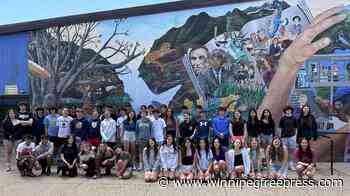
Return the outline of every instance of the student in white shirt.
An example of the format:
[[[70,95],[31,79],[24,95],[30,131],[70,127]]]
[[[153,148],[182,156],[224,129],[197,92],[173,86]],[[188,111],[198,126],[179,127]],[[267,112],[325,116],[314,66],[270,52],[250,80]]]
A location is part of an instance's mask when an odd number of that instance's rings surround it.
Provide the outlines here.
[[[124,122],[127,118],[127,116],[128,118],[127,113],[125,108],[121,108],[119,111],[119,117],[118,117],[116,122],[117,130],[117,138],[118,140],[122,140],[123,138],[121,137],[122,133],[121,135],[122,131],[122,127]]]
[[[165,131],[166,125],[165,121],[161,118],[159,117],[160,113],[161,112],[157,109],[153,111],[153,113],[155,118],[152,122],[152,137],[154,137],[155,138],[158,145],[161,145],[164,141]]]
[[[69,111],[68,108],[63,108],[62,112],[62,116],[58,117],[56,122],[58,127],[58,138],[60,138],[60,143],[63,144],[64,142],[68,137],[71,133],[71,128],[70,126],[71,122],[73,119],[72,117],[68,116]]]
[[[35,149],[35,145],[33,141],[32,143],[32,137],[31,135],[27,135],[24,137],[24,141],[17,146],[16,153],[17,166],[22,176],[36,176],[40,175],[41,171],[41,169],[40,164],[36,160],[33,154],[33,153]]]
[[[111,112],[110,110],[106,110],[104,114],[105,118],[101,123],[100,127],[100,131],[102,139],[102,142],[107,144],[109,147],[113,148],[116,144],[116,138],[117,122],[113,119],[111,117]]]

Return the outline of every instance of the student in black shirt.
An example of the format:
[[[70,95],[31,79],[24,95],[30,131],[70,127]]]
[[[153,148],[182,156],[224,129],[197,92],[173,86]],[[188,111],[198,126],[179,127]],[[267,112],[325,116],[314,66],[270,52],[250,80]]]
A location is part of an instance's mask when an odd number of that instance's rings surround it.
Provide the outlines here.
[[[20,126],[22,138],[25,135],[32,135],[32,128],[33,120],[32,115],[28,110],[28,104],[24,102],[20,102],[22,103],[19,103],[19,110],[17,118],[18,118]]]
[[[75,135],[77,144],[80,145],[81,142],[87,140],[87,131],[89,127],[89,123],[87,119],[85,118],[84,114],[83,109],[79,108],[76,108],[75,113],[76,111],[76,118],[73,119],[70,124],[71,126],[71,133]]]
[[[247,135],[248,133],[247,143],[250,144],[251,139],[254,138],[258,138],[258,137],[260,133],[260,119],[259,121],[257,113],[255,109],[251,109],[249,113],[249,115],[247,123]]]
[[[12,171],[11,164],[13,148],[18,144],[20,143],[22,138],[21,133],[21,131],[19,121],[16,117],[17,117],[14,109],[9,109],[6,117],[2,123],[4,132],[3,133],[4,138],[3,140],[5,156],[6,166],[7,167],[6,172]]]
[[[35,114],[33,123],[32,134],[34,138],[34,142],[37,146],[39,144],[41,140],[41,136],[45,134],[45,126],[44,121],[45,117],[44,112],[44,108],[39,107],[39,108],[36,109],[36,114]]]
[[[207,120],[206,114],[204,110],[203,110],[198,113],[198,121],[196,121],[196,131],[195,129],[196,135],[196,139],[198,143],[199,139],[204,139],[209,141],[210,135],[212,130],[211,123],[208,119]]]
[[[272,117],[270,110],[266,109],[264,109],[261,116],[260,121],[260,128],[261,134],[260,134],[262,146],[264,148],[272,142],[272,139],[275,135],[275,123]]]
[[[87,142],[91,144],[93,146],[97,148],[99,145],[101,141],[100,126],[101,122],[99,119],[99,115],[98,111],[93,111],[91,120],[89,122],[89,126],[87,130]]]
[[[164,120],[166,124],[166,135],[171,134],[173,137],[174,138],[180,134],[178,133],[179,129],[178,126],[179,128],[178,122],[174,114],[173,110],[169,107],[166,112],[164,119]]]
[[[234,116],[230,123],[230,127],[231,143],[234,143],[235,140],[238,139],[241,141],[242,141],[242,145],[246,144],[245,143],[245,139],[247,134],[245,121],[244,120],[241,116],[241,113],[238,109],[236,112],[235,110]]]
[[[311,140],[312,138],[315,142],[317,138],[317,124],[315,118],[311,113],[309,106],[305,105],[302,108],[302,110],[300,116],[298,120],[298,125],[297,140],[299,144],[301,138],[305,137],[307,140]]]
[[[288,106],[284,108],[283,113],[284,111],[284,116],[280,119],[279,126],[281,132],[281,136],[282,142],[288,149],[290,154],[293,154],[297,146],[296,141],[297,121],[295,117],[293,115],[293,108],[289,106]],[[293,159],[290,159],[289,162],[289,167],[293,170],[295,170]]]
[[[189,113],[184,113],[184,120],[179,126],[179,135],[180,133],[179,141],[179,145],[183,145],[184,143],[184,139],[187,138],[193,139],[195,136],[196,135],[195,130],[196,126],[196,122],[191,119]]]
[[[78,172],[77,167],[78,160],[79,150],[75,142],[75,137],[72,135],[70,135],[67,140],[65,144],[63,144],[60,150],[60,162],[57,169],[57,174],[59,174],[61,170],[62,172],[62,176],[66,176],[73,177],[77,176]]]

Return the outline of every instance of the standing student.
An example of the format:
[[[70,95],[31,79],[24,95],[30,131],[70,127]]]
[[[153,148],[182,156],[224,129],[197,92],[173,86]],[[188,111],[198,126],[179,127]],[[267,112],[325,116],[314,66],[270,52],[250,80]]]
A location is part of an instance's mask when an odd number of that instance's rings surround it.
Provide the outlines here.
[[[201,139],[205,139],[205,140],[209,141],[212,129],[211,121],[209,121],[206,114],[204,110],[203,110],[198,113],[198,121],[196,121],[196,126],[195,130],[196,134],[195,138],[197,142]]]
[[[193,113],[192,115],[192,119],[195,119],[193,120],[198,121],[201,117],[201,113],[204,112],[203,106],[202,105],[198,105],[197,104],[196,109]]]
[[[70,124],[71,128],[71,132],[76,138],[76,142],[78,146],[80,145],[82,141],[86,141],[87,139],[87,132],[89,125],[89,123],[85,116],[84,112],[82,108],[76,108],[75,110],[76,116],[72,121]]]
[[[136,143],[138,148],[139,158],[139,166],[138,170],[141,171],[143,167],[143,153],[144,149],[149,142],[150,137],[151,139],[152,129],[152,123],[147,117],[147,112],[145,111],[141,111],[140,115],[140,119],[136,121]]]
[[[184,114],[187,113],[189,114],[190,112],[188,107],[186,106],[182,106],[181,111],[181,112],[177,117],[178,123],[181,124],[184,120]]]
[[[41,166],[42,171],[41,173],[42,175],[45,174],[50,177],[51,173],[52,157],[54,148],[54,144],[47,139],[49,138],[45,135],[42,135],[41,138],[41,142],[35,147],[34,154],[37,160]]]
[[[275,123],[272,117],[270,110],[266,109],[264,109],[261,116],[260,121],[260,132],[261,130],[260,138],[262,143],[262,147],[265,148],[269,144],[271,144],[272,140],[272,139],[275,135]]]
[[[166,141],[161,145],[160,150],[161,170],[162,173],[161,174],[162,176],[167,178],[174,179],[175,177],[175,173],[178,166],[178,151],[173,137],[171,136],[173,135],[167,135]]]
[[[302,178],[304,177],[311,178],[314,176],[316,167],[316,156],[315,151],[311,149],[309,140],[306,138],[301,138],[301,142],[299,143],[299,147],[295,152],[294,156],[296,164],[296,170],[299,177]]]
[[[57,152],[60,146],[60,142],[58,136],[58,132],[59,128],[58,125],[57,120],[59,116],[57,113],[57,109],[56,107],[52,107],[50,108],[49,109],[49,114],[45,117],[44,121],[45,129],[45,135],[47,135],[50,142],[52,142],[54,145],[54,150],[53,154],[54,158],[57,156]]]
[[[234,112],[234,116],[232,120],[231,121],[229,131],[230,129],[231,141],[232,143],[238,139],[239,140],[243,142],[243,146],[244,145],[246,140],[247,134],[247,129],[246,124],[244,120],[241,115],[241,113],[238,109]]]
[[[106,143],[109,147],[114,148],[116,144],[116,136],[117,124],[115,120],[111,118],[111,111],[107,109],[104,114],[105,118],[101,123],[100,128],[100,132],[102,139],[102,143]]]
[[[4,132],[4,137],[3,142],[5,155],[6,167],[6,172],[8,172],[12,170],[11,166],[11,162],[13,154],[13,148],[17,148],[15,147],[20,143],[22,138],[20,126],[19,121],[16,116],[15,110],[13,109],[9,109],[7,115],[2,123]]]
[[[173,110],[169,107],[168,107],[165,114],[164,120],[166,124],[166,135],[170,134],[175,138],[179,136],[179,132],[178,134],[179,128],[179,124],[174,114]]]
[[[299,144],[301,139],[302,138],[304,137],[309,140],[313,139],[315,142],[317,138],[317,124],[315,118],[311,113],[310,111],[310,107],[306,105],[305,104],[302,108],[302,110],[300,116],[298,120],[298,125],[297,140]]]
[[[44,108],[43,108],[40,107],[35,110],[36,113],[33,120],[32,135],[34,139],[34,143],[37,145],[39,144],[41,140],[41,136],[45,134],[45,129],[44,118],[45,120],[44,112]]]
[[[121,146],[118,146],[115,151],[116,161],[116,176],[122,179],[128,179],[132,177],[133,165],[132,159],[130,153],[124,150],[123,149]]]
[[[263,150],[260,146],[260,144],[257,138],[253,137],[251,140],[251,142],[248,151],[251,165],[250,166],[250,172],[249,177],[259,179],[265,177],[266,177],[266,173],[267,167],[264,149]]]
[[[276,136],[275,136],[272,141],[271,145],[268,146],[266,150],[266,157],[268,165],[268,169],[270,178],[275,179],[283,179],[287,177],[288,167],[288,150],[286,146],[282,144],[282,142],[280,138]]]
[[[92,146],[91,144],[87,142],[83,142],[81,145],[81,150],[79,154],[80,167],[85,171],[85,173],[86,177],[95,179],[97,178],[96,171],[96,167],[95,162],[96,164],[95,156],[96,156],[95,152],[92,148]]]
[[[132,163],[135,163],[136,147],[136,117],[135,112],[131,111],[130,111],[127,116],[128,116],[126,120],[124,121],[121,129],[121,133],[123,140],[124,150],[128,152],[130,154]],[[133,170],[136,170],[136,166],[134,164],[133,166]]]
[[[180,123],[179,128],[179,146],[184,145],[184,142],[185,138],[189,138],[192,140],[193,140],[196,134],[195,130],[196,126],[196,122],[191,119],[189,113],[184,113],[183,115],[184,119],[182,123]]]
[[[211,150],[213,154],[213,162],[211,170],[211,177],[216,179],[218,178],[222,178],[226,177],[227,168],[226,157],[227,148],[220,143],[220,139],[219,138],[215,138],[213,141],[212,145]]]
[[[250,160],[248,151],[244,146],[243,142],[239,139],[235,139],[233,145],[233,149],[229,150],[227,153],[226,157],[226,161],[228,166],[228,170],[229,176],[231,179],[243,177],[248,177],[250,170]]]
[[[62,146],[60,150],[60,159],[61,159],[57,169],[57,174],[59,174],[62,170],[62,176],[76,177],[78,175],[78,171],[77,167],[79,156],[78,158],[79,152],[79,150],[75,142],[75,138],[73,135],[69,135],[66,141]]]
[[[163,104],[160,106],[160,114],[161,112],[160,117],[164,119],[165,118],[168,107],[167,105]]]
[[[122,136],[122,128],[124,121],[128,118],[126,109],[125,108],[121,108],[119,111],[119,116],[116,121],[117,130],[116,134],[117,132],[117,138],[115,138],[119,141],[121,141],[123,139]]]
[[[214,118],[212,126],[213,126],[213,131],[214,137],[216,137],[220,139],[220,142],[223,146],[228,147],[229,143],[228,138],[229,140],[229,132],[230,120],[225,114],[225,108],[221,107],[218,110],[218,115]]]
[[[250,143],[252,138],[259,138],[260,132],[260,119],[259,121],[257,113],[255,109],[251,109],[253,110],[250,110],[248,120],[246,124],[248,137],[247,140],[248,145]]]
[[[72,122],[73,118],[69,116],[68,115],[68,108],[64,108],[62,112],[62,116],[58,117],[57,120],[58,132],[58,136],[60,143],[61,144],[65,142],[65,141],[71,133],[71,129],[70,124]]]
[[[101,122],[99,118],[99,114],[96,110],[92,112],[92,114],[87,131],[87,142],[91,144],[93,146],[97,148],[99,145],[101,141],[100,126]]]
[[[160,166],[160,159],[159,148],[154,138],[149,138],[147,143],[143,151],[143,156],[144,170],[145,172],[144,177],[146,182],[153,182],[157,180],[159,172]]]
[[[32,135],[32,129],[33,119],[32,115],[28,110],[28,104],[24,102],[20,102],[22,103],[19,103],[19,111],[17,115],[17,117],[19,121],[19,128],[20,126],[22,136],[29,134]]]
[[[106,144],[104,143],[100,143],[97,149],[95,164],[96,170],[96,176],[99,177],[101,176],[101,169],[104,168],[105,168],[105,175],[111,175],[111,170],[114,165],[115,157],[115,155],[113,149]]]
[[[289,155],[291,155],[289,159],[290,159],[288,163],[289,167],[291,170],[295,170],[294,162],[292,156],[297,146],[296,140],[297,122],[296,118],[294,118],[293,113],[293,108],[289,106],[288,106],[284,108],[284,116],[280,119],[279,126],[279,127],[281,131],[281,135],[282,143],[287,146],[289,153]]]
[[[209,144],[207,139],[205,138],[200,138],[197,147],[196,155],[197,171],[197,178],[201,180],[206,179],[204,180],[208,180],[210,177],[210,169],[212,165],[213,159],[213,155],[211,149],[209,148]]]
[[[139,113],[137,115],[137,119],[138,121],[141,117],[141,112],[146,112],[146,117],[147,115],[147,106],[145,105],[141,105],[140,108]]]
[[[184,141],[184,143],[181,148],[180,155],[180,179],[186,179],[190,180],[194,178],[195,166],[195,148],[193,143],[191,139],[189,138],[185,138]]]
[[[158,145],[161,145],[164,141],[165,131],[166,125],[165,121],[161,118],[159,117],[160,113],[158,109],[157,109],[153,111],[154,116],[154,120],[152,122],[152,137],[154,137],[155,138]]]
[[[149,105],[147,109],[148,111],[147,119],[148,118],[153,122],[155,118],[154,115],[154,111],[155,109],[153,105]],[[161,119],[160,115],[159,113],[159,116]],[[160,111],[159,112],[160,114]]]
[[[32,177],[40,175],[37,171],[41,170],[39,163],[36,160],[33,153],[35,148],[35,145],[33,141],[32,143],[32,136],[28,134],[24,136],[24,141],[18,145],[16,150],[17,154],[16,153],[17,166],[21,174],[21,176],[32,176]]]

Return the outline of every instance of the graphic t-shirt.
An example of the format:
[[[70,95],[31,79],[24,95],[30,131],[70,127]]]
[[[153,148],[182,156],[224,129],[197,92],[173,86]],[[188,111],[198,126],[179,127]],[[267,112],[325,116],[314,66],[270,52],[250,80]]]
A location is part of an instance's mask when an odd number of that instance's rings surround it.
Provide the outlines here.
[[[20,153],[21,156],[32,155],[34,151],[35,147],[35,145],[32,141],[30,144],[25,143],[27,142],[23,142],[19,144],[16,150],[19,154]]]
[[[28,112],[19,112],[18,115],[18,120],[23,121],[27,121],[31,119],[32,119],[32,114]],[[21,129],[22,136],[28,134],[32,135],[32,125],[28,125],[24,126],[23,125],[19,125],[20,131]]]
[[[53,115],[49,114],[51,115],[46,116],[44,120],[44,124],[47,125],[48,131],[48,135],[53,137],[57,137],[58,136],[58,132],[59,126],[58,128],[57,120],[59,116],[58,114]]]
[[[63,138],[68,138],[68,137],[71,133],[70,124],[73,119],[73,118],[69,116],[65,117],[63,116],[59,116],[61,117],[58,117],[57,121],[57,125],[59,129],[58,130],[58,137]]]

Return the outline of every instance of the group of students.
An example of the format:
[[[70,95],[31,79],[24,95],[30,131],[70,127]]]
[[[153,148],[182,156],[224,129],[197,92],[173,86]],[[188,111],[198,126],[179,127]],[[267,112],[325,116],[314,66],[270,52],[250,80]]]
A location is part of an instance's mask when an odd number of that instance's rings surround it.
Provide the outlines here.
[[[22,176],[51,175],[51,165],[56,162],[58,175],[74,177],[78,175],[78,169],[84,170],[87,177],[96,178],[102,175],[111,175],[112,168],[115,167],[115,175],[123,179],[129,179],[135,170],[144,171],[145,182],[154,182],[160,177],[187,179],[233,178],[249,177],[254,178],[287,178],[288,169],[296,170],[299,177],[311,177],[315,174],[316,156],[310,145],[310,139],[317,139],[317,124],[307,105],[301,107],[300,116],[297,120],[293,114],[294,109],[288,106],[284,109],[284,114],[277,127],[268,108],[263,110],[260,118],[254,109],[249,112],[247,122],[243,118],[240,111],[235,111],[231,119],[223,106],[218,109],[217,116],[209,120],[202,106],[197,106],[196,110],[192,112],[184,106],[180,114],[176,116],[171,108],[164,105],[159,109],[152,106],[141,106],[138,115],[129,107],[120,109],[118,113],[114,113],[113,107],[106,106],[101,115],[97,110],[88,115],[82,108],[49,108],[46,112],[45,108],[36,108],[34,116],[29,112],[27,104],[20,102],[18,113],[13,109],[9,109],[7,117],[3,120],[5,156],[7,164],[7,171],[11,171],[12,150],[16,147],[16,154],[17,166]]]

